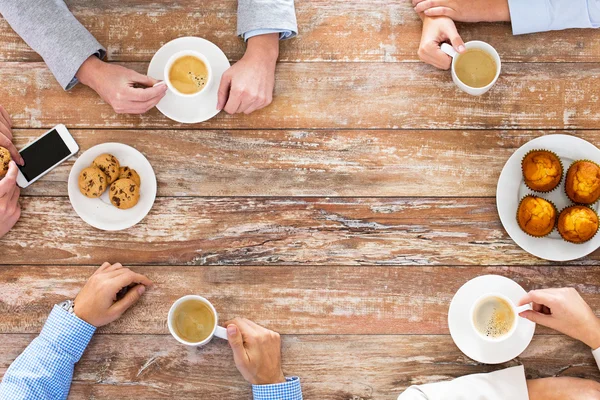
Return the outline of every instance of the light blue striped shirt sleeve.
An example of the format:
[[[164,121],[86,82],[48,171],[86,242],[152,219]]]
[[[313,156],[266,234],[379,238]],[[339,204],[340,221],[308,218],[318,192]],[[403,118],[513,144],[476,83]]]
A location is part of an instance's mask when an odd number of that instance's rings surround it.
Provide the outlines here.
[[[572,28],[598,28],[600,25],[600,0],[508,0],[513,33],[515,35],[555,30],[560,30]]]
[[[55,306],[48,318],[39,336],[33,340],[23,352],[11,365],[6,372],[0,385],[0,400],[62,400],[67,398],[70,389],[74,366],[78,362],[95,332],[96,328],[59,307]]]
[[[298,377],[291,377],[286,379],[286,382],[277,384],[265,385],[252,385],[253,395],[254,400],[303,400],[301,389],[300,380]]]
[[[244,33],[243,36],[244,41],[246,41],[252,37],[260,35],[275,33],[280,33],[280,40],[283,40],[295,37],[296,33],[288,30],[276,29],[256,29]]]

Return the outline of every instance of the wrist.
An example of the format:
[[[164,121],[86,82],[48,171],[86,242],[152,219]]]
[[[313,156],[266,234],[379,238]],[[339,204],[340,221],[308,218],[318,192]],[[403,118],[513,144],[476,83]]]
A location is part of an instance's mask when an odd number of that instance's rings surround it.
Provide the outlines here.
[[[277,61],[279,54],[279,33],[273,33],[271,34],[259,35],[248,39],[246,51],[244,55],[245,58],[254,58],[275,63]]]
[[[99,71],[103,66],[104,62],[97,57],[92,55],[83,63],[76,74],[76,78],[83,84],[92,88],[94,88],[95,84],[95,80],[99,75]]]
[[[508,0],[498,0],[495,3],[496,7],[492,7],[492,19],[488,22],[499,22],[497,21],[506,22],[511,22]]]
[[[587,338],[583,342],[587,345],[593,350],[600,348],[600,320],[595,316],[593,322],[589,325]]]

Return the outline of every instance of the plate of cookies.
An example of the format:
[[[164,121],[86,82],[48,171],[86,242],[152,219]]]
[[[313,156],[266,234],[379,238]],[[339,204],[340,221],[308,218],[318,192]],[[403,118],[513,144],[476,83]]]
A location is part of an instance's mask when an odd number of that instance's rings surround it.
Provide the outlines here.
[[[90,148],[79,157],[74,164],[69,175],[68,190],[70,200],[75,211],[85,222],[94,227],[102,230],[111,231],[124,230],[139,223],[150,211],[154,203],[157,191],[156,177],[151,165],[144,155],[134,148],[124,144],[116,143],[105,143]]]
[[[524,250],[538,257],[553,261],[567,261],[584,257],[600,247],[599,222],[598,214],[600,194],[600,150],[592,144],[575,136],[556,134],[533,139],[518,149],[505,164],[498,181],[496,198],[498,211],[502,224],[512,239]]]

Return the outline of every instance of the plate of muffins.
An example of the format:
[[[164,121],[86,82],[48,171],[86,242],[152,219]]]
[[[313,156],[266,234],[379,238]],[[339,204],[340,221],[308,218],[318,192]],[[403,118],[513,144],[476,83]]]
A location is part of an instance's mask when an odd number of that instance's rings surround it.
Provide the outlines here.
[[[105,143],[90,148],[77,159],[70,172],[68,183],[68,191],[70,200],[75,211],[86,223],[101,230],[114,231],[126,229],[139,223],[150,211],[156,198],[157,186],[155,174],[151,165],[144,155],[134,148],[124,144],[116,143]]]
[[[518,149],[507,161],[502,171],[498,182],[496,198],[498,211],[502,224],[512,239],[524,250],[540,258],[555,261],[567,261],[584,257],[600,247],[599,222],[598,214],[600,194],[600,149],[588,142],[575,136],[557,134],[539,137],[530,141]]]

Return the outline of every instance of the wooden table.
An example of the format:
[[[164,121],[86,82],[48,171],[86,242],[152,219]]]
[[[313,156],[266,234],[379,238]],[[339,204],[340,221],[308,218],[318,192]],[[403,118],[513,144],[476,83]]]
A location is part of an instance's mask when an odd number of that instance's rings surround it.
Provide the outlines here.
[[[83,85],[63,93],[41,59],[0,19],[0,101],[13,117],[18,147],[60,122],[70,127],[82,151],[102,142],[116,141],[132,145],[147,155],[158,176],[158,197],[150,214],[138,226],[114,234],[93,229],[77,217],[68,200],[66,183],[72,159],[23,192],[21,221],[0,243],[0,374],[39,332],[53,304],[76,295],[89,275],[104,261],[121,262],[157,282],[138,305],[117,322],[99,330],[76,369],[69,399],[250,399],[250,388],[235,369],[228,344],[218,340],[201,349],[187,349],[169,336],[165,316],[175,298],[194,292],[213,300],[223,320],[242,315],[283,334],[284,372],[301,376],[305,399],[394,399],[407,386],[502,368],[474,363],[457,349],[448,334],[447,309],[454,292],[470,278],[491,273],[510,277],[527,289],[574,285],[596,311],[600,308],[599,253],[571,263],[551,263],[526,254],[510,239],[499,221],[494,198],[497,178],[510,153],[532,138],[561,131],[600,144],[599,120],[600,35],[586,30],[513,37],[508,23],[459,26],[465,40],[480,39],[495,45],[503,60],[503,72],[493,91],[478,99],[457,91],[449,74],[418,62],[416,55],[421,25],[407,0],[297,0],[300,37],[282,44],[273,105],[249,116],[221,114],[203,125],[179,125],[154,110],[143,116],[118,115]],[[188,35],[204,37],[220,46],[233,62],[241,57],[245,46],[235,35],[236,1],[70,0],[68,4],[84,25],[107,47],[110,61],[144,72],[157,48],[175,38]],[[524,363],[528,377],[573,376],[600,379],[600,375],[586,346],[540,327],[530,347],[508,366]]]

